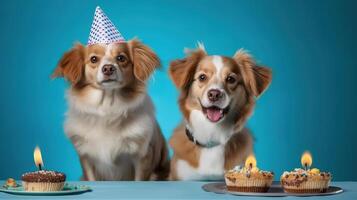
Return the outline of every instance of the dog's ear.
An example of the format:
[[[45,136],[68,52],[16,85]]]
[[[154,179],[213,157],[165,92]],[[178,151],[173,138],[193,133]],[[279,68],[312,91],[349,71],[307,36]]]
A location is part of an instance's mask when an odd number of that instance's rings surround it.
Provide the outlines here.
[[[197,66],[202,58],[207,55],[204,49],[205,48],[199,47],[198,49],[191,51],[187,52],[187,57],[183,59],[179,59],[175,60],[170,63],[169,72],[170,76],[177,88],[184,90],[189,88],[191,83],[193,82],[194,76]]]
[[[153,51],[152,49],[145,45],[137,39],[133,39],[128,43],[130,51],[132,62],[133,60],[133,72],[135,77],[139,80],[143,82],[145,82],[150,76],[154,71],[155,69],[160,67],[160,61],[158,57]]]
[[[84,75],[84,70],[85,62],[84,60],[85,48],[82,44],[78,43],[72,48],[72,49],[64,54],[60,60],[56,68],[51,76],[52,78],[61,77],[65,77],[69,82],[70,80],[71,84],[75,86],[75,85],[79,84]]]
[[[238,64],[241,68],[242,69],[243,79],[245,84],[255,97],[258,97],[267,89],[271,82],[272,78],[272,73],[271,69],[266,67],[258,66],[252,56],[242,49],[239,49],[235,54],[233,58]]]

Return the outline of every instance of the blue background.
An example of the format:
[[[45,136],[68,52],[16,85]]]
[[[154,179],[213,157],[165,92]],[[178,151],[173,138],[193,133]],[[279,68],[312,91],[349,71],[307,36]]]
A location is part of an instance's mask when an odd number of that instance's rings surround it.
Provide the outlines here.
[[[253,131],[256,138],[255,150],[259,166],[264,169],[274,170],[278,178],[282,172],[300,166],[300,154],[307,149],[313,153],[313,166],[333,172],[335,180],[357,180],[356,101],[357,46],[355,37],[357,33],[355,8],[357,2],[349,1],[306,1],[302,0],[290,1],[281,0],[241,1],[203,1],[199,0],[171,1],[39,1],[7,1],[1,3],[0,22],[1,27],[0,36],[0,137],[0,179],[11,177],[19,178],[23,172],[36,169],[33,160],[33,149],[37,144],[41,147],[46,168],[59,170],[65,172],[70,180],[78,180],[81,175],[80,165],[75,150],[63,132],[63,124],[66,105],[64,94],[67,84],[62,80],[50,80],[49,76],[63,53],[70,48],[76,40],[86,44],[95,7],[99,4],[127,39],[137,36],[157,52],[163,63],[163,69],[155,74],[149,86],[149,92],[156,106],[158,119],[166,138],[170,137],[172,131],[182,118],[177,105],[177,91],[166,73],[169,61],[183,56],[183,47],[194,47],[197,41],[204,41],[207,51],[212,54],[233,55],[236,50],[243,47],[250,51],[259,61],[271,67],[274,73],[271,86],[258,101],[256,110],[248,125]]]

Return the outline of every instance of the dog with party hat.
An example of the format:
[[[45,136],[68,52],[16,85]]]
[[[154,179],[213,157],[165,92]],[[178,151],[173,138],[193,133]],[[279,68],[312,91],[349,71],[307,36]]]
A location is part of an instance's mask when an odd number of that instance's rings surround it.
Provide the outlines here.
[[[160,65],[159,57],[152,50],[137,39],[127,41],[99,6],[97,7],[95,13],[87,45],[77,44],[63,55],[51,77],[63,77],[69,82],[70,86],[67,92],[68,109],[65,124],[65,132],[73,144],[78,153],[83,171],[83,180],[95,181],[102,180],[165,180],[169,172],[169,162],[167,146],[156,119],[153,104],[146,90],[146,83],[150,76]]]

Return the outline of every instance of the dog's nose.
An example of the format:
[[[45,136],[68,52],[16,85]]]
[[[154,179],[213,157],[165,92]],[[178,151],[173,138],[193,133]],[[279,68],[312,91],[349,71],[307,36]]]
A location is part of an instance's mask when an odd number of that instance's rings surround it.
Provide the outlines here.
[[[207,96],[208,94],[208,99],[212,102],[218,101],[221,97],[222,99],[223,93],[219,90],[215,89],[211,89],[210,91],[209,89]]]
[[[109,76],[113,74],[116,70],[115,66],[113,65],[104,65],[102,68],[102,70],[103,74]]]

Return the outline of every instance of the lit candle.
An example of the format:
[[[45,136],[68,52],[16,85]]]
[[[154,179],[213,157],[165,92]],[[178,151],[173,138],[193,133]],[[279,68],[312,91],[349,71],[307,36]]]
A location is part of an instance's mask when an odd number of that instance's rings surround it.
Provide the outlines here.
[[[306,171],[311,167],[312,163],[312,157],[310,153],[311,152],[306,151],[302,154],[301,159],[301,163],[305,170]]]
[[[245,167],[250,170],[255,169],[257,165],[257,162],[255,156],[252,154],[248,156],[245,162]]]
[[[42,170],[43,164],[41,152],[40,148],[37,145],[34,151],[34,160],[36,167],[38,167],[39,170]]]

